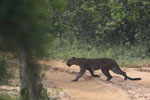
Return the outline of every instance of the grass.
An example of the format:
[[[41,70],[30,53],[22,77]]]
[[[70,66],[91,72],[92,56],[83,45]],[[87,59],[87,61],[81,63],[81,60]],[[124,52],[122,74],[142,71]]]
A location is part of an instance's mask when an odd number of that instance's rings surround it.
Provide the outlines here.
[[[18,97],[10,96],[8,93],[4,92],[0,92],[0,100],[18,100]]]
[[[99,47],[92,47],[87,45],[89,44],[82,45],[84,44],[75,43],[72,45],[65,43],[67,44],[60,47],[58,41],[59,40],[55,41],[55,47],[49,51],[49,57],[54,58],[64,59],[66,60],[74,56],[74,57],[78,57],[95,58],[111,58],[116,60],[120,66],[133,65],[137,65],[146,63],[150,62],[150,58],[149,60],[150,55],[147,51],[147,47],[143,44],[138,44],[133,46],[129,45],[125,46],[127,47],[119,46],[112,46],[108,48],[107,46],[107,48],[103,46]]]
[[[9,62],[10,64],[9,59],[10,61],[9,55],[8,57],[6,53],[5,55],[0,58],[0,83],[4,82],[5,84],[5,80],[6,81],[10,78],[14,76],[12,74],[9,70]]]

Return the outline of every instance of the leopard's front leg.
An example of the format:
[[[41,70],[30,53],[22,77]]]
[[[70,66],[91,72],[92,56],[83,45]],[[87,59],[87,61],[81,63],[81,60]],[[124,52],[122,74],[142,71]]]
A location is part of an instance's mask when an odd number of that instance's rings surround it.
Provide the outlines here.
[[[91,69],[89,71],[92,77],[99,77],[100,79],[100,76],[95,74],[94,75],[94,71],[95,70]]]
[[[78,81],[80,77],[81,78],[85,72],[85,70],[80,70],[80,71],[77,76],[73,81],[72,79],[72,83],[74,81]]]

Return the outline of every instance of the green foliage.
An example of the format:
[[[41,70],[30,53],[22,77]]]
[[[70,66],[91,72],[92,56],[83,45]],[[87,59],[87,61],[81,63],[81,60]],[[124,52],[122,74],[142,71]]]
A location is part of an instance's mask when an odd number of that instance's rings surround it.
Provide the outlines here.
[[[15,97],[11,96],[8,94],[4,92],[1,92],[0,95],[0,100],[18,100],[18,97]]]
[[[51,27],[50,20],[53,9],[50,8],[52,8],[56,6],[57,5],[52,5],[49,3],[53,0],[12,0],[13,1],[5,0],[1,0],[0,3],[0,36],[6,38],[7,41],[11,41],[8,43],[12,43],[13,46],[19,50],[21,49],[25,49],[28,52],[33,55],[43,55],[43,54],[45,51],[46,43],[50,43],[48,42],[54,39],[52,38],[56,35],[50,31],[52,31]],[[60,7],[59,5],[58,9]]]
[[[95,58],[106,58],[106,57],[114,59],[120,64],[118,65],[134,65],[148,62],[149,60],[150,53],[147,50],[146,42],[145,44],[135,44],[133,47],[130,43],[126,43],[126,45],[124,46],[118,46],[116,45],[107,47],[106,45],[102,45],[98,47],[92,46],[91,46],[87,43],[79,43],[81,42],[76,40],[71,46],[67,40],[60,48],[61,41],[60,43],[59,39],[54,41],[55,45],[55,47],[49,51],[49,57],[55,58],[66,59],[66,60],[74,56],[74,57],[78,57]]]
[[[9,62],[10,64],[9,60],[10,60],[8,56],[7,55],[7,54],[1,58],[0,61],[0,80],[1,82],[10,78],[11,76],[12,78],[12,74],[9,72],[8,67],[9,69]]]
[[[49,98],[48,93],[46,88],[43,88],[42,91],[42,95],[41,93],[42,97],[41,95],[41,100],[49,100]]]
[[[42,94],[40,95],[42,95],[40,99],[41,100],[60,100],[60,92],[63,90],[61,89],[51,89],[51,90],[49,93],[46,88],[43,88],[42,90]],[[14,96],[7,93],[3,91],[1,91],[0,94],[0,100],[19,100],[19,96]],[[26,98],[24,98],[24,100],[29,100]]]
[[[27,87],[27,85],[25,88],[25,86],[21,88],[20,91],[20,96],[21,100],[29,100],[30,99],[29,95],[29,91]]]
[[[39,100],[60,100],[60,93],[62,89],[51,89],[51,91],[47,92],[49,91],[45,88],[43,88],[42,93],[42,98]]]
[[[130,43],[132,45],[145,42],[146,42],[148,46],[150,43],[150,34],[149,36],[150,28],[149,22],[150,18],[149,11],[150,13],[150,1],[146,0],[145,1],[141,0],[125,0],[121,1],[115,0],[78,0],[74,1],[68,0],[68,9],[65,10],[65,13],[55,13],[56,18],[53,20],[55,24],[54,24],[56,32],[61,40],[62,44],[65,40],[64,39],[68,40],[70,44],[76,39],[82,43],[87,43],[90,45],[95,46],[104,45],[102,44],[111,45],[126,45],[126,43]],[[69,39],[72,38],[74,39]]]
[[[150,49],[150,23],[149,25],[150,17],[150,0],[122,0],[124,1],[116,0],[79,0],[71,1],[73,0],[68,0],[68,9],[65,10],[64,13],[58,12],[53,15],[58,16],[53,20],[55,29],[57,34],[57,38],[52,42],[51,48],[48,52],[48,56],[62,58],[67,59],[73,56],[80,57],[108,57],[116,59],[121,64],[131,64],[138,63],[141,61],[147,61],[149,57]]]
[[[52,89],[51,93],[50,91],[49,93],[50,99],[53,100],[60,100],[61,99],[60,94],[60,93],[62,90],[63,89],[59,89],[55,88],[57,89]]]

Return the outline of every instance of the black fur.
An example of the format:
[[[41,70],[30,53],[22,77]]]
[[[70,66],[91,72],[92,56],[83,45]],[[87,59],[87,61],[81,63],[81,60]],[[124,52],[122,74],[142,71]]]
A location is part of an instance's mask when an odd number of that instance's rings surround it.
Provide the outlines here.
[[[116,61],[112,59],[108,58],[100,58],[94,59],[78,58],[72,57],[72,58],[68,60],[66,64],[70,67],[72,65],[78,65],[80,67],[80,71],[75,79],[71,81],[78,81],[80,77],[81,78],[82,77],[86,70],[88,70],[90,73],[92,77],[100,77],[99,75],[95,75],[94,72],[94,70],[98,70],[101,69],[101,71],[105,74],[103,75],[107,76],[107,81],[111,80],[112,76],[110,75],[109,70],[111,70],[115,73],[118,74],[123,75],[125,80],[129,79],[130,80],[141,80],[141,78],[132,78],[126,75],[126,72],[122,71],[119,67]]]

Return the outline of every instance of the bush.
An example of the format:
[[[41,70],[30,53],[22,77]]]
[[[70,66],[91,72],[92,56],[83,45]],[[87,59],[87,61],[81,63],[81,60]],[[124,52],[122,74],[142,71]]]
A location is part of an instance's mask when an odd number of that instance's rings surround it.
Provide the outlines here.
[[[9,58],[6,53],[0,60],[0,81],[3,81],[8,79],[12,76],[10,72],[9,73],[8,68],[10,66],[8,66],[10,58],[9,60]]]
[[[71,45],[68,45],[70,44],[66,42],[65,41],[64,46],[60,46],[60,44],[58,40],[54,42],[56,45],[54,49],[49,52],[49,56],[53,58],[68,59],[74,56],[75,57],[95,58],[111,58],[116,60],[117,61],[119,65],[123,66],[128,65],[137,65],[142,63],[146,63],[150,60],[149,59],[150,56],[148,55],[146,43],[145,45],[144,43],[132,45],[128,44],[124,46],[120,45],[113,45],[109,46],[103,45],[95,46],[91,46],[87,43],[78,43],[79,41],[76,42]]]
[[[0,100],[18,100],[18,97],[13,97],[8,94],[4,92],[0,93]]]

